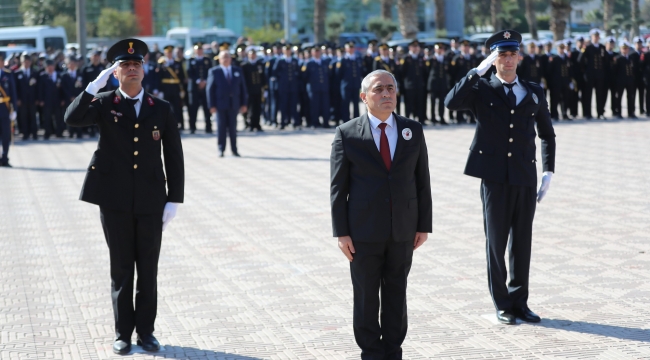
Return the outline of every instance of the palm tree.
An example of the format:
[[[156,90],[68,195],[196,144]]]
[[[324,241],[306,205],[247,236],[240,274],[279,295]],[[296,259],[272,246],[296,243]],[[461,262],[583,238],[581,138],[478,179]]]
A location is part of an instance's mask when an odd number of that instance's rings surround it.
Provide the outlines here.
[[[551,0],[551,14],[550,29],[554,35],[554,40],[557,41],[563,39],[566,28],[567,22],[572,8],[570,4],[571,4],[571,0]]]
[[[615,0],[603,0],[603,25],[604,29],[608,34],[611,27],[611,22],[614,10],[614,8]]]
[[[380,0],[381,2],[381,17],[386,20],[392,20],[392,9],[394,5],[394,0]]]
[[[498,31],[501,30],[502,26],[501,9],[501,0],[491,0],[490,12],[491,14],[491,21],[494,28],[494,31]]]
[[[533,39],[538,39],[537,28],[537,22],[533,7],[533,0],[525,0],[525,16],[529,26],[529,31]]]
[[[327,8],[327,0],[314,0],[314,42],[318,43],[322,42],[325,38],[325,23]]]
[[[436,14],[436,30],[443,30],[446,28],[445,15],[445,6],[446,0],[435,0]]]
[[[631,19],[632,27],[630,37],[636,36],[639,35],[639,25],[640,19],[639,4],[639,0],[631,0]]]
[[[400,31],[402,35],[405,39],[412,39],[417,36],[418,28],[418,18],[417,13],[419,2],[418,0],[398,0],[397,2]]]

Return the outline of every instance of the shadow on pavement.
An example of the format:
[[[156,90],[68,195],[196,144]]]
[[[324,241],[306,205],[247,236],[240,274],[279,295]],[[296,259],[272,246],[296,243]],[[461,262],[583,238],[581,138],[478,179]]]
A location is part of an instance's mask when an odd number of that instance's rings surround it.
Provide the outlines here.
[[[330,159],[328,158],[307,158],[285,157],[279,157],[259,156],[242,156],[243,159],[256,159],[261,160],[282,161],[328,161],[329,163]]]
[[[202,358],[213,359],[236,360],[263,360],[260,358],[209,350],[199,349],[191,347],[171,346],[166,345],[158,352],[153,353],[149,352],[146,352],[134,344],[129,355],[138,354],[144,354],[153,355],[157,358],[172,359],[183,359]]]
[[[53,168],[31,167],[25,167],[15,166],[10,169],[21,170],[35,171],[46,172],[85,172],[88,170],[84,168],[82,169],[61,169]]]
[[[588,334],[633,341],[650,342],[650,329],[644,329],[630,328],[611,325],[598,324],[580,321],[574,321],[559,319],[542,319],[541,323],[529,323],[529,325],[538,326],[552,329],[556,329]]]

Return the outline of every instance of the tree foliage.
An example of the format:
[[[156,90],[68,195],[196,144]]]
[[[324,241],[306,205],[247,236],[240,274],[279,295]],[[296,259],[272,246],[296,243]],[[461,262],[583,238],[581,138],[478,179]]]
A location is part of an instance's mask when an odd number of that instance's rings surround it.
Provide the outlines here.
[[[56,26],[62,26],[67,34],[68,41],[74,41],[77,37],[77,26],[76,22],[72,16],[65,14],[57,14],[53,19],[51,25]]]
[[[325,23],[326,27],[325,33],[328,41],[337,42],[341,33],[345,32],[345,25],[346,17],[344,13],[332,13],[327,16]]]
[[[20,11],[23,12],[23,17],[24,25],[30,26],[37,25],[47,25],[52,24],[57,15],[66,15],[73,19],[75,18],[75,0],[21,0]]]
[[[97,35],[101,37],[116,38],[122,38],[134,36],[139,32],[139,27],[137,17],[129,11],[121,11],[110,8],[103,8],[101,11],[97,26]]]
[[[398,24],[397,24],[391,20],[386,20],[380,16],[369,18],[366,24],[368,31],[373,32],[376,38],[382,41],[386,41],[391,37],[394,32],[398,30]]]
[[[285,37],[284,31],[280,24],[273,24],[261,28],[253,29],[245,27],[244,32],[244,36],[252,39],[256,43],[273,43],[280,40]]]

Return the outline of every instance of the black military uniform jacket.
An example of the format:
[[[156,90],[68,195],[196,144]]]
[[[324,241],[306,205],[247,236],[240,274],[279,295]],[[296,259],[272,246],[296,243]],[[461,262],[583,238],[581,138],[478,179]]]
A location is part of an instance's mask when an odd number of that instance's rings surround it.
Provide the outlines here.
[[[162,213],[166,202],[182,203],[184,198],[184,164],[182,146],[177,124],[169,103],[144,92],[139,115],[136,120],[134,108],[122,97],[121,92],[116,90],[97,94],[95,97],[84,90],[65,111],[65,122],[70,126],[81,126],[98,125],[101,134],[97,148],[89,165],[80,198],[81,200],[115,210],[146,214]],[[165,174],[161,157],[161,148],[164,155]]]
[[[175,60],[169,66],[166,57],[161,57],[158,61],[158,66],[156,70],[157,76],[159,80],[157,84],[158,86],[156,90],[163,91],[166,98],[168,93],[175,92],[180,92],[180,97],[184,99],[184,92],[183,88],[186,80],[186,74],[182,62]]]
[[[251,95],[255,94],[257,95],[261,94],[265,86],[265,76],[264,69],[265,65],[263,59],[257,59],[253,61],[249,60],[243,63],[242,68],[246,82],[246,88],[250,96]]]
[[[475,56],[470,54],[466,58],[466,54],[459,53],[452,59],[451,64],[452,68],[453,78],[455,82],[459,81],[471,69],[476,68],[479,64],[478,60]]]
[[[376,56],[374,60],[371,71],[379,70],[383,70],[387,71],[391,73],[395,76],[397,77],[396,70],[396,64],[394,60],[395,59],[388,58],[387,62],[383,60],[381,56]]]
[[[427,85],[427,90],[430,92],[435,92],[442,91],[446,92],[449,90],[449,86],[450,60],[446,57],[443,56],[443,60],[439,62],[436,56],[435,56],[425,62],[429,70]]]
[[[451,110],[471,110],[476,117],[477,125],[464,174],[492,181],[513,185],[535,187],[537,183],[536,165],[535,124],[542,140],[542,149],[543,171],[554,172],[555,158],[555,136],[546,99],[543,90],[538,84],[519,79],[520,83],[526,87],[527,94],[513,110],[509,105],[509,101],[501,81],[493,74],[490,80],[479,77],[475,70],[471,70],[448,94],[444,104]]]
[[[609,63],[608,54],[604,46],[600,44],[597,48],[592,44],[590,44],[582,49],[579,58],[579,63],[583,66],[584,72],[583,72],[585,79],[596,78],[602,78],[606,77],[605,71],[606,67],[605,66]]]
[[[407,54],[404,58],[400,60],[400,74],[404,85],[404,89],[411,90],[424,90],[426,85],[425,81],[428,69],[426,67],[425,60],[419,54],[415,60],[411,54]]]
[[[612,62],[612,70],[611,74],[615,80],[613,83],[614,85],[621,86],[632,85],[636,83],[636,71],[634,61],[631,56],[617,55]]]
[[[535,55],[534,58],[529,55],[525,55],[521,61],[517,68],[517,73],[520,79],[540,84],[544,73],[544,69],[542,65],[542,59],[539,55]]]
[[[564,58],[559,55],[552,55],[548,61],[548,89],[561,89],[568,88],[569,84],[573,82],[572,67],[571,61],[565,53]],[[575,86],[573,90],[578,90]]]
[[[199,59],[194,58],[188,59],[187,73],[188,79],[189,77],[188,86],[189,92],[193,95],[199,94],[199,90],[197,82],[198,80],[202,80],[207,81],[207,78],[209,70],[212,66],[212,61],[207,57],[203,57]]]

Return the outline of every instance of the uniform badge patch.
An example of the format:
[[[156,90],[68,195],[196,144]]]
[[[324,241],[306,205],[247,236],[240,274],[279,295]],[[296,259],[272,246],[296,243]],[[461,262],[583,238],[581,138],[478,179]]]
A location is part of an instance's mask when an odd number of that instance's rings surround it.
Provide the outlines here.
[[[118,104],[120,103],[120,99],[119,96],[115,96],[113,102],[114,104]]]
[[[410,128],[404,128],[402,132],[402,135],[405,140],[410,140],[412,137],[412,132]]]
[[[152,136],[155,141],[161,140],[160,139],[160,132],[159,130],[156,130],[152,131]]]
[[[536,94],[532,94],[533,102],[534,100],[535,104],[538,104],[538,98]]]

